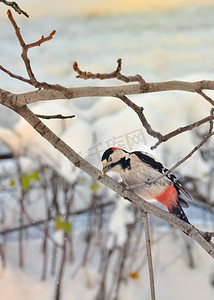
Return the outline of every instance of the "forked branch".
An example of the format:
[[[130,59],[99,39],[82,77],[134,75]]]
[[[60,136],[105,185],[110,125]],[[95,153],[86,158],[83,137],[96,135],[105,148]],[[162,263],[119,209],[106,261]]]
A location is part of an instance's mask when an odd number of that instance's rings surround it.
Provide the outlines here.
[[[86,79],[84,80],[93,79],[98,79],[102,80],[111,79],[115,78],[126,83],[137,82],[138,82],[143,86],[143,90],[146,91],[147,89],[147,85],[145,81],[142,77],[142,76],[138,74],[134,76],[126,76],[122,74],[121,75],[122,65],[122,60],[120,57],[117,61],[117,67],[115,71],[108,73],[93,73],[85,71],[80,70],[80,69],[77,62],[74,62],[73,67],[74,71],[78,73],[77,78]]]
[[[39,46],[43,43],[48,41],[52,39],[56,32],[54,29],[47,37],[42,36],[40,39],[35,42],[28,44],[26,44],[22,36],[20,29],[17,24],[10,10],[8,10],[7,14],[10,21],[15,31],[17,38],[22,49],[22,51],[21,56],[25,66],[25,68],[29,77],[29,79],[15,74],[11,72],[2,66],[0,64],[0,69],[4,72],[8,74],[9,76],[27,83],[35,87],[35,88],[52,90],[59,91],[66,97],[64,98],[71,98],[73,95],[72,91],[58,84],[51,84],[44,82],[40,82],[37,80],[32,68],[30,60],[28,56],[28,51],[29,49],[34,47]]]
[[[189,131],[202,125],[203,124],[208,123],[212,124],[212,123],[214,119],[214,109],[211,109],[210,115],[205,118],[202,119],[183,127],[180,127],[173,131],[167,134],[163,135],[159,132],[155,131],[151,126],[147,120],[144,113],[143,112],[144,108],[139,106],[130,100],[126,95],[122,96],[118,95],[116,96],[120,99],[130,107],[138,116],[144,128],[146,129],[147,133],[153,137],[158,139],[157,143],[153,146],[151,147],[152,151],[154,149],[163,142],[165,142],[174,137],[184,132]],[[207,141],[212,134],[209,137],[205,139],[205,141],[199,148]],[[192,153],[193,154],[198,148]]]

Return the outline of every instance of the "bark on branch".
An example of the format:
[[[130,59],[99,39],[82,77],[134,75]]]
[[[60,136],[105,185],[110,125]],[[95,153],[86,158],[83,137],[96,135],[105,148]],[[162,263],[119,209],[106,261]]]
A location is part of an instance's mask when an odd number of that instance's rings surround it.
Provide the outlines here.
[[[141,91],[139,84],[135,84],[116,86],[90,86],[84,87],[66,88],[67,91],[73,95],[69,99],[73,99],[87,97],[115,97],[127,95],[134,95],[139,94],[160,92],[169,91],[181,91],[197,93],[197,89],[206,90],[214,90],[214,81],[201,80],[203,81],[190,82],[182,81],[149,82],[147,82],[148,87],[149,87],[147,91]],[[45,90],[41,89],[26,93],[14,94],[0,88],[0,98],[2,102],[4,92],[10,93],[10,100],[12,105],[21,106],[41,101],[52,100],[68,99],[65,94],[58,89],[54,90],[49,87]],[[212,102],[214,107],[214,101]]]
[[[121,74],[122,64],[122,60],[121,58],[117,60],[118,65],[116,71],[114,71],[110,73],[94,73],[80,70],[80,69],[77,62],[74,62],[73,67],[74,71],[78,72],[77,78],[81,78],[86,80],[89,79],[98,79],[102,80],[106,79],[115,78],[124,82],[128,83],[137,81],[140,85],[140,93],[145,92],[143,93],[149,92],[150,85],[143,79],[141,75],[129,76],[125,76]],[[203,97],[214,106],[214,101],[203,92],[202,91],[203,89],[207,89],[200,86],[199,87],[194,90],[194,91],[192,89],[192,92],[197,92],[199,94]],[[176,83],[176,81],[170,81],[171,84]]]

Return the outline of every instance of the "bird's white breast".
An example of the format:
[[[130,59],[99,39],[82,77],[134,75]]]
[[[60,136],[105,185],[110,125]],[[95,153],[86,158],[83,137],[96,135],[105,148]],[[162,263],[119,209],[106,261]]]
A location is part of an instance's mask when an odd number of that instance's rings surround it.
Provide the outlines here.
[[[129,188],[133,189],[134,192],[146,200],[153,199],[158,195],[161,194],[164,189],[172,184],[170,180],[166,177],[165,176],[158,180],[158,181],[151,184],[147,184],[147,180],[152,181],[161,175],[158,171],[154,169],[149,165],[141,161],[138,157],[134,155],[130,155],[130,157],[131,169],[120,170],[120,174],[125,183]]]

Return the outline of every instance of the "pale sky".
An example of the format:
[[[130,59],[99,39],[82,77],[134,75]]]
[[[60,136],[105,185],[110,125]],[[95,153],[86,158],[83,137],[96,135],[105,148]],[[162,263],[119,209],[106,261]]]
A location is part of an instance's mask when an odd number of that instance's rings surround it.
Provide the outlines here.
[[[73,16],[71,15],[80,16],[85,15],[89,16],[93,16],[111,14],[115,14],[134,13],[144,11],[169,10],[190,6],[197,6],[214,5],[214,1],[212,0],[146,0],[45,0],[17,0],[17,2],[23,10],[25,10],[29,13],[31,17],[37,17],[41,16],[43,17],[48,14],[63,16]],[[8,8],[1,4],[0,17],[4,18],[5,13]]]

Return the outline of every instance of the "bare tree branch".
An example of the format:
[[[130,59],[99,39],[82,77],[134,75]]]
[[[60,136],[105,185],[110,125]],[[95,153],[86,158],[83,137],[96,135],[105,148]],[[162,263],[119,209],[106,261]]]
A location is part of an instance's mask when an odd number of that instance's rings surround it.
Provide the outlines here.
[[[98,73],[94,74],[90,72],[82,71],[79,69],[78,64],[77,62],[74,62],[73,67],[74,71],[75,71],[79,74],[75,77],[87,80],[88,79],[98,79],[102,80],[115,78],[121,81],[123,81],[127,83],[134,82],[139,82],[141,87],[142,91],[146,91],[147,89],[147,85],[145,81],[142,77],[142,76],[138,74],[134,76],[126,76],[121,74],[122,64],[122,60],[120,57],[117,61],[118,65],[116,70],[110,73]]]
[[[84,87],[68,88],[64,88],[67,93],[62,90],[59,85],[53,85],[45,83],[39,83],[41,90],[34,91],[25,93],[15,94],[9,92],[3,89],[0,89],[0,101],[2,101],[5,93],[10,93],[10,100],[11,104],[21,106],[28,104],[34,103],[40,101],[52,100],[71,99],[89,97],[115,97],[127,95],[133,95],[145,93],[161,92],[166,91],[174,91],[197,92],[198,88],[203,89],[214,90],[214,81],[201,80],[203,81],[192,82],[180,81],[152,82],[147,83],[148,87],[149,87],[147,91],[142,91],[139,84],[134,84],[118,86],[92,86]]]
[[[126,95],[122,96],[118,96],[120,95],[116,96],[120,99],[136,112],[143,126],[146,130],[148,134],[160,140],[164,137],[163,136],[162,134],[158,132],[153,130],[151,126],[148,122],[143,112],[144,108],[137,105],[125,96]]]
[[[160,144],[167,141],[173,137],[187,131],[189,131],[202,125],[203,124],[211,121],[214,120],[214,116],[212,115],[211,115],[204,118],[193,123],[183,127],[179,127],[179,128],[167,134],[162,136],[160,140],[153,146],[152,145],[151,149],[154,149]]]
[[[0,66],[0,69],[6,73],[10,76],[16,79],[20,80],[29,84],[35,87],[35,88],[46,89],[52,89],[60,91],[60,92],[65,95],[63,96],[68,99],[72,97],[72,91],[58,84],[49,84],[45,82],[39,82],[36,78],[32,69],[30,60],[28,57],[28,50],[33,47],[38,46],[47,41],[51,40],[56,32],[54,29],[47,37],[42,36],[38,41],[28,44],[26,44],[21,34],[20,29],[16,23],[10,10],[8,10],[7,14],[9,19],[11,23],[14,28],[16,35],[22,49],[22,51],[21,56],[25,66],[25,68],[29,77],[29,79],[23,77],[12,73],[2,66]]]
[[[22,14],[29,18],[29,15],[19,7],[19,5],[14,1],[0,0],[0,2],[4,3],[4,4],[9,6],[13,8],[18,14]]]
[[[125,76],[121,74],[122,64],[122,60],[121,58],[117,60],[118,65],[116,70],[110,73],[94,73],[85,71],[81,71],[79,67],[77,62],[74,62],[73,67],[74,71],[75,71],[79,74],[75,77],[87,80],[88,79],[99,79],[101,80],[115,78],[119,80],[123,81],[127,83],[134,82],[136,81],[140,83],[140,90],[142,90],[138,93],[146,93],[151,91],[149,91],[150,87],[150,84],[145,81],[142,77],[141,75],[129,76]],[[202,91],[202,90],[207,88],[205,87],[199,86],[199,87],[194,90],[191,90],[192,92],[196,92],[202,96],[209,102],[214,106],[214,101],[203,92]],[[177,81],[169,81],[171,82],[167,82],[172,85],[176,84]],[[202,83],[204,86],[205,81],[201,81],[201,85]],[[162,91],[166,89],[157,90],[155,91]],[[209,89],[208,86],[207,89]]]
[[[213,110],[211,110],[210,116],[209,116],[198,121],[183,127],[179,127],[179,128],[165,135],[163,135],[159,132],[153,130],[151,126],[147,120],[143,112],[144,108],[137,105],[128,98],[129,97],[123,96],[118,96],[120,95],[116,96],[130,107],[130,108],[134,110],[138,116],[144,128],[146,129],[147,133],[153,137],[158,139],[158,141],[155,145],[151,147],[152,151],[154,149],[163,142],[167,141],[173,137],[182,133],[193,129],[194,128],[198,127],[203,124],[207,122],[212,122],[210,121],[214,120]],[[207,141],[208,139],[211,135],[206,139]],[[200,148],[204,143],[199,147]],[[197,149],[192,153],[193,154]]]
[[[31,84],[31,80],[26,78],[19,75],[17,75],[11,72],[5,68],[1,65],[0,66],[0,70],[1,70],[7,74],[11,77],[21,81],[25,82],[29,84]]]
[[[14,19],[11,11],[9,9],[7,13],[7,14],[10,21],[13,26],[17,37],[20,44],[22,48],[22,52],[21,56],[24,62],[26,70],[30,79],[32,85],[36,86],[34,87],[38,87],[37,85],[37,81],[34,74],[32,70],[30,61],[28,57],[28,48],[27,48],[23,38],[22,37],[20,30],[20,29],[17,25]]]
[[[54,30],[46,37],[42,36],[39,40],[30,44],[25,45],[27,49],[33,48],[34,47],[39,46],[43,43],[52,39],[56,32],[56,30]]]
[[[211,124],[208,132],[204,137],[201,142],[188,153],[184,158],[179,161],[172,167],[158,177],[153,180],[148,182],[148,184],[150,184],[156,181],[161,179],[163,177],[169,174],[179,166],[185,161],[190,158],[193,154],[205,144],[211,136],[214,136],[214,132],[212,132],[212,127]]]
[[[149,275],[150,279],[150,283],[151,299],[154,300],[156,299],[155,292],[155,284],[153,268],[152,257],[151,246],[150,235],[149,228],[148,217],[147,213],[142,213],[142,217],[144,225],[145,230],[146,246],[147,255],[148,263]]]

